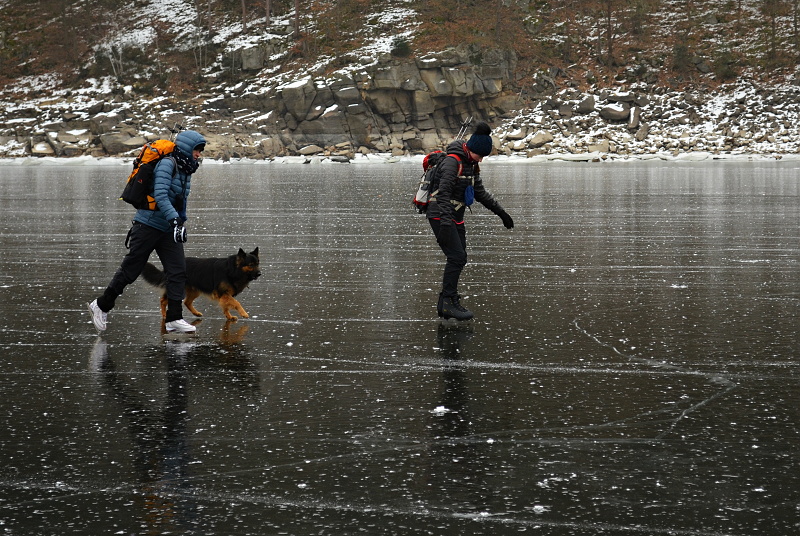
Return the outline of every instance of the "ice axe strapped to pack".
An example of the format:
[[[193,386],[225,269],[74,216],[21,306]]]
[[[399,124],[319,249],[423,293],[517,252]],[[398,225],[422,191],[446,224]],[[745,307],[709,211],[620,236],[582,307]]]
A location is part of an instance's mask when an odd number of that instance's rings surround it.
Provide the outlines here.
[[[440,150],[435,150],[425,156],[423,160],[423,172],[418,184],[412,203],[420,214],[426,213],[429,203],[435,199],[436,193],[438,193],[439,173],[439,166],[447,156],[451,156],[457,159],[459,166],[458,176],[461,175],[463,167],[460,157],[454,154],[448,154]],[[456,139],[461,139],[465,134],[468,127],[472,121],[472,115],[461,124],[461,128],[457,134]]]
[[[459,162],[459,176],[461,173],[462,166],[460,157],[455,154],[448,154],[442,151],[437,150],[426,155],[423,161],[423,172],[414,198],[413,203],[419,213],[426,213],[429,205],[431,201],[435,201],[435,197],[438,192],[440,164],[444,161],[446,157],[453,157]]]

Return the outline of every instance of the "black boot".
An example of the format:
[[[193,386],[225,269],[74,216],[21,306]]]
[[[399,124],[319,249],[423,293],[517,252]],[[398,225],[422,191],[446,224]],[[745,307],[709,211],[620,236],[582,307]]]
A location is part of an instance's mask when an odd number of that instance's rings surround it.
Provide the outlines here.
[[[459,304],[459,296],[450,297],[446,296],[442,298],[441,316],[446,319],[454,318],[460,321],[468,320],[473,318],[473,313]]]
[[[443,317],[443,298],[444,300],[442,293],[440,293],[438,298],[437,309],[437,313],[439,317]]]

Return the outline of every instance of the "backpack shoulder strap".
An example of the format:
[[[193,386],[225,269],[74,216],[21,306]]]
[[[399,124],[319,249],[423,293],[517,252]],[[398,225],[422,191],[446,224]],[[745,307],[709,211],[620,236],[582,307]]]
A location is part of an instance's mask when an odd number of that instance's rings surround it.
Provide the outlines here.
[[[452,153],[448,153],[447,157],[448,156],[450,156],[456,159],[458,163],[458,172],[457,176],[461,176],[463,171],[463,164],[459,155]]]

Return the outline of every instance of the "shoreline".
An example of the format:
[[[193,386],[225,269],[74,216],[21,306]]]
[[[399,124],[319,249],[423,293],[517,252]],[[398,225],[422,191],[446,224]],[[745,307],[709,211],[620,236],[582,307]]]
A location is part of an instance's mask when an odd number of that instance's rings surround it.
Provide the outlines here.
[[[527,157],[514,155],[490,155],[483,165],[490,165],[494,163],[515,164],[570,163],[580,162],[589,163],[615,163],[648,162],[652,161],[677,163],[715,161],[758,162],[800,161],[800,153],[775,154],[745,153],[740,154],[700,152],[674,154],[665,152],[639,155],[618,155],[610,153],[545,154]],[[226,160],[206,158],[202,161],[206,165],[317,165],[350,164],[354,165],[408,163],[421,162],[425,155],[413,155],[395,156],[389,153],[358,154],[346,161],[320,155],[275,157],[270,159],[259,159],[243,158]],[[0,157],[0,166],[9,165],[29,166],[48,165],[68,166],[89,165],[100,165],[115,166],[130,165],[134,157],[97,157],[87,156],[65,157],[44,157],[27,156],[8,158]]]

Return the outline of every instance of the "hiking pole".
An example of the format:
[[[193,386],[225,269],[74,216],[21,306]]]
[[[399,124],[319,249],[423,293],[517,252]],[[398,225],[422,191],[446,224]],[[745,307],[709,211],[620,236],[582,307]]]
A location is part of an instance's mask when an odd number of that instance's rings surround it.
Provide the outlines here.
[[[473,119],[473,116],[469,116],[463,123],[462,121],[461,127],[455,139],[463,139],[463,137],[466,133],[467,130]]]
[[[186,130],[184,126],[179,123],[176,122],[172,128],[167,127],[169,128],[168,129],[172,134],[172,140],[174,140],[174,137],[179,133],[184,130]]]

